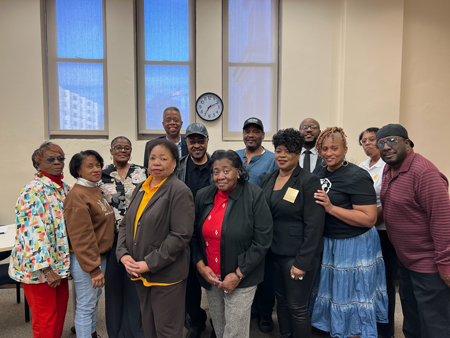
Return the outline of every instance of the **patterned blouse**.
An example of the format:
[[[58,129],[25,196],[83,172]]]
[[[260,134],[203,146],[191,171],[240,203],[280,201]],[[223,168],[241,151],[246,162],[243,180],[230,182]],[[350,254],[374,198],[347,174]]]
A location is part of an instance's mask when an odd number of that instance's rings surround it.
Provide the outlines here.
[[[63,278],[68,277],[70,264],[69,259],[69,247],[63,209],[64,200],[70,189],[64,181],[61,187],[46,177],[36,177],[22,189],[15,208],[17,229],[15,245],[12,250],[9,268],[9,274],[12,279],[28,284],[46,283],[48,279],[44,276],[43,269],[50,267]]]
[[[118,232],[119,226],[123,218],[130,203],[131,197],[134,190],[137,185],[143,182],[147,179],[147,169],[141,166],[132,163],[123,182],[116,168],[113,164],[110,164],[105,167],[102,172],[102,178],[99,184],[99,186],[109,204],[110,204],[114,211],[116,232]]]

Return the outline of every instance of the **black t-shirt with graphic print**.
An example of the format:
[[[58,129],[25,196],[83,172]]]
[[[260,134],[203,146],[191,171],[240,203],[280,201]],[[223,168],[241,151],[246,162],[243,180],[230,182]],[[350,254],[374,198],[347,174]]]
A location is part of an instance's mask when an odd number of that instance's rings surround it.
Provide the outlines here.
[[[315,167],[314,173],[321,179],[322,187],[327,193],[333,205],[347,209],[352,209],[352,205],[369,205],[376,204],[376,196],[373,184],[373,180],[367,171],[349,162],[348,166],[342,166],[332,173],[322,166]],[[370,228],[362,227],[352,226],[333,216],[327,213],[326,218],[324,232],[324,236],[331,238],[340,239],[355,237],[365,233]]]

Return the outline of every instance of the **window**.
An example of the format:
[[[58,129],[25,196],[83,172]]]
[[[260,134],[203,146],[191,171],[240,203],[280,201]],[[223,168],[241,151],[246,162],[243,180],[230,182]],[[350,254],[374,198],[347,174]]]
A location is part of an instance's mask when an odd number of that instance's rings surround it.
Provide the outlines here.
[[[278,83],[278,0],[223,0],[223,11],[224,15],[223,26],[224,37],[223,41],[224,59],[223,63],[224,113],[223,135],[225,140],[241,140],[243,122],[248,118],[254,116],[260,118],[264,124],[266,135],[271,137],[277,129]]]
[[[46,63],[48,122],[50,136],[76,135],[81,136],[107,136],[107,128],[106,79],[105,34],[105,5],[104,0],[45,0]]]
[[[162,115],[165,108],[171,105],[179,108],[184,123],[182,128],[186,128],[190,121],[189,111],[194,111],[195,99],[194,38],[195,23],[194,12],[194,0],[137,0],[137,49],[138,71],[137,75],[138,85],[138,111],[139,131],[140,135],[164,133],[162,126]]]

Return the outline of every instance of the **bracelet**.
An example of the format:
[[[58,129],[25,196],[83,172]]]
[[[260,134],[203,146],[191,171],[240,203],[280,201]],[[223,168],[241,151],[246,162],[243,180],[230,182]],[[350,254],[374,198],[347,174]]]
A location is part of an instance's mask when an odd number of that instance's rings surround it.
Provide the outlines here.
[[[243,279],[243,277],[240,277],[238,273],[237,272],[236,270],[235,273],[237,277],[238,277],[241,282]]]

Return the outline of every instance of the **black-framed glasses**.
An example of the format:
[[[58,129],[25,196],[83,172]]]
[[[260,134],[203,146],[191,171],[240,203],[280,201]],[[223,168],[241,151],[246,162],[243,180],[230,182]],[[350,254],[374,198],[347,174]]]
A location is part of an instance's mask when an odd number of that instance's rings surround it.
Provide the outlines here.
[[[206,144],[207,140],[206,138],[200,139],[194,139],[186,138],[186,142],[190,145],[194,145],[197,144],[202,145]]]
[[[65,161],[65,157],[61,156],[57,156],[59,157],[54,158],[56,157],[50,157],[46,158],[46,160],[48,163],[52,163],[56,160],[59,160],[57,161],[63,163]]]
[[[398,144],[400,139],[396,137],[395,137],[382,141],[378,142],[377,145],[378,149],[383,149],[385,144],[386,144],[390,147],[396,147]]]
[[[176,123],[180,123],[183,121],[179,118],[165,118],[164,121],[166,123],[170,123],[172,122]]]
[[[367,143],[375,143],[376,141],[376,137],[369,137],[368,139],[364,139],[364,138],[359,141],[360,145],[363,145]]]
[[[131,147],[127,146],[123,147],[123,146],[118,145],[111,148],[116,151],[122,151],[129,152],[133,149]]]
[[[304,125],[299,128],[303,130],[308,130],[310,128],[311,130],[315,130],[319,129],[319,126],[317,125]]]

